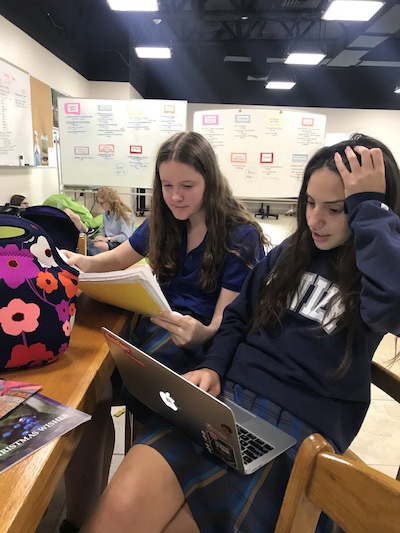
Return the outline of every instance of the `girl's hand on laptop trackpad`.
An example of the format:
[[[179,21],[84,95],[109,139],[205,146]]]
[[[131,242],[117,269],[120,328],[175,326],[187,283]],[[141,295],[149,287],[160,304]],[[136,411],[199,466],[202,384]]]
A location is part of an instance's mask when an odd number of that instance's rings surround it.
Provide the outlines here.
[[[183,377],[206,392],[216,397],[220,394],[221,390],[221,385],[219,375],[214,371],[210,369],[204,368],[203,369],[191,371],[183,375]]]

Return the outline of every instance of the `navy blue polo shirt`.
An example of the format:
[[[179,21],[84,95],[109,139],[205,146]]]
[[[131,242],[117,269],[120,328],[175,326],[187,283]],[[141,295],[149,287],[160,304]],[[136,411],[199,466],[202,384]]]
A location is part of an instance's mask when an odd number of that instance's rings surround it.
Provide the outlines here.
[[[245,262],[234,254],[226,252],[217,271],[217,286],[213,292],[205,292],[200,289],[199,282],[207,235],[199,246],[187,253],[187,235],[185,231],[179,254],[179,261],[177,274],[165,284],[166,279],[160,278],[159,283],[172,309],[182,312],[189,311],[205,323],[211,321],[221,288],[227,289],[236,292],[240,292],[243,283],[250,269]],[[252,266],[265,256],[264,248],[260,241],[258,232],[251,224],[245,224],[238,227],[235,231],[235,248]],[[148,219],[146,219],[132,235],[129,240],[132,247],[142,256],[147,256],[149,237]]]

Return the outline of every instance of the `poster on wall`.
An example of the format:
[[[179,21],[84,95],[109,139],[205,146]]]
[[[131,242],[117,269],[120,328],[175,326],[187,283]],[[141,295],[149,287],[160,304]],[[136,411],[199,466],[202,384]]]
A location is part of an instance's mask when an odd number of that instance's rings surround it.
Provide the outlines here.
[[[134,188],[151,188],[153,179],[157,151],[162,142],[178,131],[184,131],[187,127],[187,102],[170,100],[96,100],[59,97],[58,102],[60,145],[61,177],[63,185],[86,187],[109,186],[126,186]]]
[[[292,198],[298,197],[304,168],[312,154],[324,144],[326,121],[326,116],[297,111],[290,111],[242,108],[244,109],[224,109],[194,112],[193,129],[204,135],[209,141],[216,152],[221,168],[231,184],[235,196],[245,199]]]

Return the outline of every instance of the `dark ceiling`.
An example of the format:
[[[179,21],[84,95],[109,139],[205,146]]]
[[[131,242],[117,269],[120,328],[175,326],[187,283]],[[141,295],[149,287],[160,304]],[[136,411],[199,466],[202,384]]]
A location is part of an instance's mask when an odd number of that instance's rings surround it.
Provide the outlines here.
[[[400,95],[393,92],[400,79],[400,2],[389,0],[370,22],[339,22],[321,21],[321,15],[330,3],[325,0],[159,0],[159,11],[154,13],[111,12],[105,0],[3,0],[0,4],[0,14],[17,26],[89,80],[104,81],[130,81],[144,98],[180,99],[195,103],[231,104],[389,109],[400,109]],[[328,54],[321,65],[314,67],[297,66],[292,68],[298,83],[291,91],[273,91],[264,89],[265,77],[283,61],[289,48],[301,42],[317,46]],[[173,55],[171,60],[138,60],[133,47],[137,44],[162,44],[171,46]],[[225,56],[245,56],[251,58],[250,62],[243,63],[227,61]],[[162,19],[157,25],[153,19]]]

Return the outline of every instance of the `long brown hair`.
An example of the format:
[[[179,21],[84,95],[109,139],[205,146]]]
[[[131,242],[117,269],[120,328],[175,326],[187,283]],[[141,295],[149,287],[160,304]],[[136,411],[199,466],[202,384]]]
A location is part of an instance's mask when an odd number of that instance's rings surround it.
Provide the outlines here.
[[[301,279],[316,251],[306,220],[306,194],[308,183],[312,174],[322,168],[327,168],[331,171],[339,174],[334,161],[335,152],[339,152],[349,171],[350,167],[344,151],[347,146],[353,147],[360,145],[370,148],[378,147],[382,150],[384,160],[386,185],[385,202],[396,214],[400,215],[400,173],[391,151],[378,140],[356,133],[351,139],[317,151],[307,165],[298,199],[297,218],[297,229],[291,237],[280,261],[263,281],[251,322],[250,328],[263,327],[267,329],[282,323],[289,301],[298,294]],[[334,267],[335,273],[335,281],[340,291],[332,298],[327,307],[325,316],[329,316],[329,311],[336,302],[341,301],[344,310],[338,322],[339,328],[347,330],[346,352],[340,366],[337,370],[337,377],[343,374],[350,364],[352,346],[357,325],[360,319],[360,304],[361,274],[356,265],[356,257],[354,244],[352,236],[342,247],[338,254]]]
[[[117,193],[113,188],[109,187],[103,187],[98,190],[96,197],[101,199],[109,204],[110,208],[110,212],[115,213],[115,217],[117,220],[122,217],[129,226],[132,222],[133,218],[128,217],[128,213],[133,214],[132,209],[123,202]]]
[[[206,139],[197,132],[178,132],[161,145],[158,154],[156,163],[151,210],[149,223],[150,233],[149,251],[148,256],[150,264],[156,276],[171,277],[177,272],[179,252],[182,241],[183,232],[187,222],[177,220],[167,206],[163,197],[159,171],[160,165],[167,161],[177,161],[191,167],[202,175],[205,180],[205,190],[203,200],[207,230],[207,238],[200,281],[201,288],[205,291],[214,291],[216,284],[216,273],[226,251],[233,253],[245,261],[235,248],[235,229],[242,224],[249,224],[255,227],[259,232],[260,244],[269,246],[269,240],[265,237],[261,227],[246,208],[243,203],[233,197],[231,187],[219,168],[214,150]],[[227,244],[228,240],[232,244],[230,249]]]

